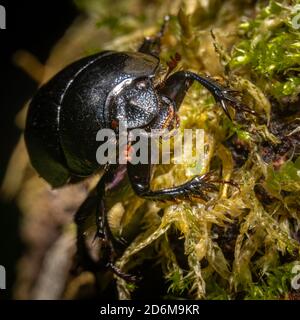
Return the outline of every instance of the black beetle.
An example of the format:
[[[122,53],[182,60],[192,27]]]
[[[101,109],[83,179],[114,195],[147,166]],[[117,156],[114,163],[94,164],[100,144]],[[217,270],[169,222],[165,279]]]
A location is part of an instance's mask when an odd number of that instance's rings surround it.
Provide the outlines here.
[[[28,112],[25,134],[25,140],[32,165],[40,175],[55,188],[65,185],[75,177],[87,177],[100,169],[95,157],[98,144],[95,138],[99,128],[115,128],[117,121],[126,120],[129,130],[135,128],[153,129],[173,126],[176,113],[192,83],[196,81],[209,90],[229,117],[226,101],[238,108],[242,108],[240,102],[231,95],[232,90],[223,87],[210,78],[187,71],[179,71],[172,74],[156,87],[153,82],[160,64],[159,59],[160,43],[165,27],[165,23],[156,37],[146,38],[137,52],[124,52],[106,51],[82,59],[73,63],[61,71],[38,91],[31,103]],[[198,176],[182,185],[171,188],[154,191],[150,190],[151,165],[128,163],[126,168],[130,182],[137,195],[152,200],[171,200],[193,196],[206,199],[203,190],[216,189],[208,175]],[[116,166],[105,166],[105,172],[97,186],[98,194],[97,227],[99,236],[105,239],[111,255],[109,265],[113,271],[127,279],[132,279],[115,268],[112,262],[113,248],[105,216],[104,195],[116,178],[121,167]],[[78,237],[79,249],[84,247],[84,239],[82,225],[86,217],[82,206],[75,219],[78,226]],[[91,257],[85,256],[92,262]]]

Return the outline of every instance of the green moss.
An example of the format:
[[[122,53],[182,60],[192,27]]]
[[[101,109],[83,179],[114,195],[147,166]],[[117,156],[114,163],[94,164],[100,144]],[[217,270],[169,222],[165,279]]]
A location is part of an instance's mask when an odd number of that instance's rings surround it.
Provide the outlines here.
[[[271,166],[268,167],[268,172],[266,182],[268,188],[272,191],[278,192],[283,191],[297,192],[300,188],[300,156],[295,162],[287,161],[281,166],[279,170],[276,170]]]
[[[300,34],[293,24],[293,18],[295,17],[296,5],[300,3],[299,1],[293,1],[293,5],[288,5],[289,1],[282,1],[282,3],[275,1],[270,1],[269,5],[265,7],[261,3],[259,11],[255,19],[246,21],[241,24],[239,29],[240,33],[244,39],[236,45],[232,53],[232,58],[229,64],[231,70],[247,67],[248,76],[252,77],[257,80],[262,77],[260,85],[266,92],[279,100],[287,96],[296,96],[300,91],[300,86],[299,77],[294,75],[299,69],[300,63],[299,44],[300,46]]]
[[[287,294],[290,290],[290,285],[292,280],[295,275],[293,274],[292,270],[295,265],[294,263],[289,263],[270,270],[262,277],[258,283],[253,283],[250,287],[245,299],[258,300],[272,300],[280,298],[283,299],[288,298]]]

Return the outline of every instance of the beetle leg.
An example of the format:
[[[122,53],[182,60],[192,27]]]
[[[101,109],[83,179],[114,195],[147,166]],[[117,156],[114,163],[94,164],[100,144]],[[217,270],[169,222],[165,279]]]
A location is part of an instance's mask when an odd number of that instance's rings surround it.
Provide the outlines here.
[[[109,268],[112,272],[126,280],[132,282],[136,281],[136,277],[123,272],[114,266],[115,255],[115,250],[113,244],[113,235],[112,235],[107,221],[104,198],[106,191],[115,186],[116,182],[115,180],[121,179],[122,173],[120,176],[118,171],[113,175],[109,170],[102,178],[99,182],[96,188],[97,190],[97,195],[89,197],[80,208],[76,214],[75,218],[75,222],[77,226],[77,256],[80,263],[84,268],[93,272],[98,272],[102,269]],[[104,246],[104,254],[100,261],[95,261],[90,254],[86,243],[85,234],[85,222],[94,211],[92,211],[96,204],[97,231],[96,236],[100,237]]]
[[[97,202],[97,196],[89,196],[81,206],[77,212],[74,219],[77,227],[77,251],[76,255],[77,260],[77,264],[83,267],[84,269],[96,272],[96,270],[100,268],[100,265],[95,262],[90,255],[86,242],[85,237],[85,223],[88,218],[93,214],[95,206]]]
[[[231,119],[230,112],[229,114],[228,104],[232,105],[236,109],[244,111],[255,115],[255,112],[245,106],[236,98],[232,94],[232,90],[224,87],[212,79],[206,76],[201,76],[195,73],[188,71],[178,71],[165,80],[163,88],[159,88],[160,93],[166,96],[175,101],[177,110],[178,110],[188,90],[195,80],[202,85],[213,95],[216,101],[220,104],[224,111],[227,116]]]
[[[214,183],[225,183],[227,182],[214,181],[209,173],[201,176],[197,176],[185,183],[176,187],[152,191],[150,187],[151,174],[151,170],[152,166],[147,164],[138,164],[134,165],[128,162],[127,167],[128,175],[132,186],[136,194],[141,197],[152,200],[167,201],[173,201],[177,199],[186,199],[195,198],[202,199],[208,202],[209,198],[204,192],[214,192],[219,190]]]
[[[169,23],[170,17],[165,15],[164,20],[160,30],[155,37],[146,37],[138,50],[140,52],[153,55],[157,57],[159,57],[159,56],[161,49],[161,40],[164,34],[167,27],[168,21]]]

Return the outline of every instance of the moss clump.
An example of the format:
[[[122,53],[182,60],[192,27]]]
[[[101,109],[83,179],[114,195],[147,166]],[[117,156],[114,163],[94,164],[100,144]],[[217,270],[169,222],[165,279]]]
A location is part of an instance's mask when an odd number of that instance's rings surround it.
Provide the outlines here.
[[[258,13],[254,19],[244,21],[240,26],[239,31],[243,38],[241,42],[237,44],[232,54],[232,58],[229,65],[231,69],[236,69],[241,68],[259,82],[259,86],[268,94],[280,101],[286,97],[296,99],[300,91],[300,81],[298,76],[300,57],[299,53],[300,39],[300,34],[298,28],[298,23],[299,1],[270,1],[267,6],[262,1],[258,6]]]

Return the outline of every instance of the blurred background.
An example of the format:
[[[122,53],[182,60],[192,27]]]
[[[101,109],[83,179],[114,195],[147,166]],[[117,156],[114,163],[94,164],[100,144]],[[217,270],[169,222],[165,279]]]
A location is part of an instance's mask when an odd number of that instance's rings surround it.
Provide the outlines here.
[[[30,52],[39,59],[42,63],[46,61],[50,50],[53,45],[63,34],[65,30],[73,20],[78,12],[72,0],[55,1],[51,0],[36,1],[34,0],[23,1],[17,0],[9,0],[0,2],[6,9],[7,25],[5,30],[0,30],[0,105],[1,109],[0,124],[0,181],[2,181],[5,173],[9,158],[20,136],[20,131],[15,124],[15,119],[16,115],[21,109],[26,101],[30,98],[37,88],[37,84],[22,70],[13,64],[13,58],[16,51],[25,49]],[[0,298],[7,299],[11,297],[13,284],[15,276],[15,269],[17,260],[20,256],[22,248],[18,231],[20,216],[17,206],[12,202],[5,202],[0,199],[0,265],[5,266],[7,274],[7,290],[0,290]]]

